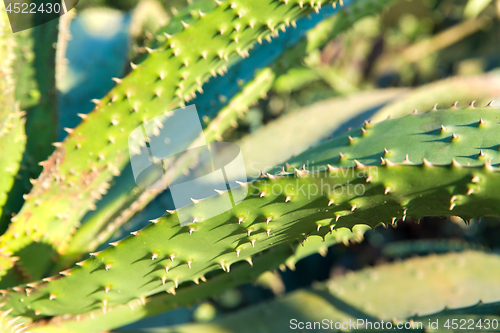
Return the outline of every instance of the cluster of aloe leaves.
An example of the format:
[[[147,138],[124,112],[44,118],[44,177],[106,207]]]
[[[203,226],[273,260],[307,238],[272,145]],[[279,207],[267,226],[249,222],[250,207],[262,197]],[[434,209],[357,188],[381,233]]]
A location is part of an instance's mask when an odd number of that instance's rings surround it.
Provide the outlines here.
[[[206,141],[221,141],[225,132],[236,124],[244,112],[270,90],[274,80],[287,72],[287,65],[301,60],[366,16],[376,14],[398,1],[374,0],[198,0],[176,13],[169,23],[147,41],[143,53],[131,62],[128,74],[113,80],[117,83],[101,100],[95,100],[95,110],[82,115],[79,126],[65,129],[68,135],[62,142],[54,142],[56,135],[56,52],[52,44],[66,37],[55,21],[15,35],[10,33],[5,9],[1,8],[0,65],[0,209],[3,234],[0,238],[0,326],[3,332],[98,332],[117,329],[126,324],[182,306],[188,306],[242,284],[252,282],[268,270],[293,268],[297,261],[313,253],[325,253],[330,245],[360,241],[368,228],[432,216],[457,216],[466,221],[487,216],[500,217],[500,111],[490,104],[484,107],[447,108],[409,113],[414,108],[430,108],[419,90],[387,106],[362,126],[323,141],[339,127],[334,113],[354,116],[365,100],[343,110],[327,104],[326,110],[304,110],[305,119],[326,118],[323,125],[296,120],[300,115],[287,116],[238,142],[246,162],[275,167],[259,175],[249,175],[249,181],[233,191],[220,192],[178,210],[170,210],[150,221],[150,225],[117,240],[111,236],[158,197],[167,195],[161,191],[136,188],[130,167],[128,136],[136,127],[169,111],[195,103],[203,122]],[[421,313],[443,318],[451,314],[434,305],[462,307],[460,315],[498,315],[498,283],[490,281],[495,274],[482,272],[499,264],[495,255],[476,252],[443,256],[384,267],[288,295],[268,310],[255,308],[207,326],[175,327],[174,332],[197,332],[218,330],[243,331],[259,311],[277,311],[276,321],[266,323],[267,327],[296,314],[280,311],[281,307],[305,306],[323,310],[304,319],[328,317],[339,321],[357,317],[345,309],[350,303],[366,307],[364,314],[370,318],[408,320]],[[429,274],[430,291],[441,283],[444,274],[458,286],[465,271],[480,283],[489,283],[488,288],[467,290],[467,297],[449,302],[453,295],[396,307],[390,304],[405,304],[403,299],[386,299],[382,283],[398,272],[402,279]],[[177,178],[196,161],[196,156],[188,151],[165,167],[170,180]],[[234,192],[247,188],[248,193],[240,205],[214,217],[206,218]],[[445,102],[470,89],[453,80],[436,84],[431,90],[453,91]],[[385,103],[406,92],[377,92],[372,104]],[[488,82],[498,78],[482,78],[481,99],[495,94]],[[260,141],[277,140],[280,151],[262,152]],[[468,307],[470,299],[476,301],[489,295],[491,304]],[[179,213],[201,222],[180,226]],[[397,284],[403,294],[411,284]],[[434,264],[445,266],[437,273],[431,270]],[[460,260],[475,267],[464,270]],[[297,141],[297,129],[307,134]],[[390,113],[395,119],[379,121]]]

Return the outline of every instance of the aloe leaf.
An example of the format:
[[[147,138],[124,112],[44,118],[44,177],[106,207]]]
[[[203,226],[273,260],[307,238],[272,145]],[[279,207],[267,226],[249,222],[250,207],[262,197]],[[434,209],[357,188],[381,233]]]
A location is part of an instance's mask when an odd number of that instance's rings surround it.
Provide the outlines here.
[[[52,143],[56,140],[57,116],[57,106],[55,74],[56,52],[54,45],[57,41],[59,20],[55,20],[12,35],[15,45],[13,51],[15,55],[12,66],[16,101],[20,103],[20,109],[26,112],[26,122],[25,129],[27,136],[26,148],[22,162],[22,168],[13,186],[12,192],[5,206],[6,212],[0,216],[0,230],[4,233],[13,214],[17,213],[22,206],[24,194],[28,193],[32,185],[29,179],[38,178],[42,168],[37,164],[46,159],[53,151]],[[38,16],[34,15],[33,20]]]
[[[455,310],[450,309],[476,303],[482,299],[486,301],[500,298],[500,287],[490,273],[492,268],[497,268],[500,261],[498,254],[469,251],[460,253],[452,253],[411,259],[403,262],[382,265],[349,273],[342,277],[332,279],[324,283],[319,283],[311,288],[295,291],[269,303],[260,304],[226,316],[207,324],[191,324],[146,330],[153,333],[224,332],[283,332],[298,328],[299,325],[313,329],[316,321],[316,329],[326,329],[333,332],[345,331],[346,327],[361,332],[372,332],[377,322],[379,330],[383,319],[385,330],[395,329],[399,323],[401,329],[414,327],[416,332],[432,331],[437,328],[447,331],[444,326],[446,314],[457,321],[468,315],[478,313],[484,316],[475,318],[474,324],[481,318],[483,326],[486,318],[498,320],[498,312],[486,317],[488,304],[477,305]],[[431,313],[445,309],[437,315],[415,317],[415,313]],[[371,331],[365,325],[367,321],[373,322]],[[429,328],[429,323],[435,323],[437,318],[440,324]],[[489,307],[498,309],[497,303],[493,303]],[[411,318],[416,325],[412,326],[408,321]],[[340,328],[344,322],[344,331]],[[487,267],[488,273],[484,274]]]
[[[168,34],[158,34],[157,44],[148,49],[148,56],[134,67],[133,71],[123,79],[116,79],[117,85],[101,100],[96,102],[96,109],[88,115],[82,115],[85,120],[75,129],[67,129],[70,133],[64,142],[55,144],[57,148],[53,155],[43,163],[44,169],[20,212],[5,234],[0,237],[0,246],[7,248],[22,259],[19,263],[27,279],[41,278],[50,265],[51,258],[65,252],[69,241],[79,225],[82,217],[107,190],[113,177],[118,175],[128,162],[128,134],[145,121],[184,105],[196,96],[196,92],[212,76],[223,75],[227,67],[249,52],[251,46],[262,40],[278,34],[279,29],[285,29],[301,17],[319,10],[320,4],[312,6],[300,6],[298,1],[278,2],[267,0],[248,1],[200,2],[206,12],[197,12],[185,21],[172,20],[168,27]],[[324,8],[316,19],[333,14],[335,10],[325,4]],[[35,260],[31,254],[34,250],[39,254]],[[296,33],[296,39],[300,38],[301,33]],[[95,136],[96,132],[107,134]],[[313,26],[305,26],[306,31]],[[30,219],[35,214],[38,219]]]
[[[83,315],[54,317],[46,326],[30,328],[32,332],[55,332],[66,329],[74,333],[98,332],[119,327],[138,320],[159,314],[178,307],[189,306],[200,300],[218,295],[223,291],[245,283],[254,282],[260,274],[270,269],[276,269],[279,265],[281,269],[289,268],[294,269],[297,262],[306,257],[315,253],[326,253],[328,247],[341,242],[347,244],[361,241],[368,227],[364,226],[356,226],[353,231],[343,228],[334,231],[323,239],[319,237],[311,237],[301,245],[296,244],[292,247],[287,245],[279,246],[256,256],[250,263],[242,262],[237,264],[228,272],[221,272],[212,276],[207,275],[206,281],[200,280],[199,284],[180,286],[175,295],[164,293],[142,299],[133,300],[127,304],[122,304],[112,308],[105,312],[100,310]]]
[[[55,277],[18,289],[5,292],[3,298],[6,307],[14,307],[13,314],[19,315],[34,312],[46,315],[77,314],[110,307],[167,290],[173,294],[180,284],[199,279],[205,274],[218,269],[229,271],[232,264],[253,257],[259,252],[277,245],[303,241],[312,235],[325,236],[330,230],[364,224],[374,227],[382,222],[389,223],[402,219],[428,216],[455,215],[467,220],[475,217],[500,215],[497,188],[500,184],[500,170],[490,164],[498,162],[498,118],[499,110],[491,108],[479,109],[467,108],[436,111],[391,120],[375,125],[368,124],[322,144],[292,159],[289,166],[309,164],[310,169],[296,169],[295,173],[280,172],[202,200],[153,220],[151,225],[118,242],[75,267],[60,273],[65,277]],[[219,209],[229,202],[230,195],[237,199],[243,191],[246,195],[245,199],[233,208],[224,212]],[[419,154],[422,162],[413,162],[404,155],[407,148]],[[476,153],[468,154],[479,149],[484,153]],[[469,162],[460,165],[456,160]],[[186,225],[186,221],[198,222]]]
[[[252,57],[244,59],[238,63],[229,67],[229,74],[215,79],[205,90],[203,94],[192,101],[203,114],[209,125],[204,134],[207,141],[220,140],[225,131],[236,123],[236,115],[241,115],[259,95],[265,95],[270,88],[277,73],[280,77],[280,81],[286,80],[287,75],[279,75],[287,72],[288,66],[301,61],[306,54],[325,45],[328,41],[347,29],[355,22],[369,15],[376,14],[396,1],[380,1],[374,2],[358,1],[353,3],[349,10],[342,10],[336,15],[321,22],[307,33],[307,37],[286,51],[272,66],[262,69],[256,77],[250,80],[252,71],[270,60],[269,56],[275,57],[280,48],[286,49],[298,39],[288,30],[278,37],[278,41],[271,44],[258,45],[252,53]],[[133,216],[137,212],[141,210],[162,191],[144,191],[136,187],[132,180],[132,172],[130,168],[126,168],[114,187],[107,194],[101,202],[97,204],[97,212],[91,212],[85,220],[83,228],[75,234],[68,249],[55,269],[60,270],[66,267],[69,263],[76,261],[85,251],[93,251]],[[181,26],[181,19],[189,19],[192,11],[198,9],[204,11],[203,5],[201,1],[175,17],[173,25]],[[245,88],[224,107],[228,92],[246,82]],[[292,153],[297,153],[308,147],[302,144],[294,146]],[[210,115],[219,108],[223,108],[219,115],[210,122]],[[184,170],[182,162],[174,165],[171,169]],[[181,157],[183,161],[192,161],[191,155]],[[268,165],[273,165],[279,162],[279,158],[274,158]],[[299,20],[297,24],[300,28],[304,23]],[[225,96],[220,96],[219,91],[225,91]],[[169,174],[169,180],[177,177]],[[247,162],[254,159],[246,157]],[[266,55],[265,61],[261,58]],[[238,76],[237,80],[231,79]],[[381,96],[386,96],[384,91]],[[305,26],[311,26],[310,22]]]
[[[19,170],[24,150],[26,145],[25,124],[24,112],[21,112],[15,97],[15,81],[13,64],[16,58],[15,49],[17,44],[13,34],[12,34],[7,14],[2,3],[0,10],[0,151],[0,214],[2,213],[14,183],[16,174]],[[8,269],[12,267],[17,258],[8,258],[12,254],[2,248],[0,255],[0,276],[6,275]]]
[[[403,98],[396,100],[382,108],[370,119],[374,122],[381,122],[389,117],[396,118],[409,114],[416,109],[421,112],[429,110],[435,106],[441,108],[448,107],[457,102],[458,106],[461,107],[468,105],[474,100],[477,106],[486,105],[500,96],[500,74],[493,72],[469,77],[454,77],[438,81],[419,87]]]

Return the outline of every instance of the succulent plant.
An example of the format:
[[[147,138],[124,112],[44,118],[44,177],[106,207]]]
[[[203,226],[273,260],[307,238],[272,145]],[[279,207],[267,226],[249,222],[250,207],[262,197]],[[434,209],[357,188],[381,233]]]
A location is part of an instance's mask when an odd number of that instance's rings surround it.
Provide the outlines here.
[[[355,323],[356,331],[365,332],[373,331],[367,322],[380,323],[383,319],[385,330],[390,324],[394,330],[399,323],[399,328],[412,328],[416,331],[422,331],[429,322],[438,323],[434,328],[446,330],[446,319],[453,318],[453,314],[468,309],[475,308],[476,313],[484,315],[473,319],[482,318],[486,323],[487,314],[498,314],[498,304],[481,305],[481,299],[487,298],[491,292],[498,295],[498,287],[489,274],[484,274],[483,267],[496,267],[498,256],[488,253],[468,251],[463,253],[454,253],[411,259],[403,263],[394,263],[364,270],[319,284],[309,289],[299,289],[269,304],[261,304],[244,310],[207,324],[195,324],[175,326],[170,329],[157,329],[152,332],[212,332],[219,331],[264,332],[270,329],[280,330],[284,327],[314,326],[314,323],[320,323],[320,327],[335,332],[343,332],[340,326],[335,327],[336,323]],[[456,299],[454,291],[460,287],[467,296],[461,299]],[[402,278],[396,283],[386,283],[396,274]],[[304,313],[296,307],[300,304],[310,311]],[[256,317],[263,318],[257,325],[250,324]],[[447,283],[445,291],[440,287],[443,280]],[[414,324],[407,323],[402,319],[412,319]],[[466,306],[471,302],[480,303],[470,307]],[[407,302],[406,297],[411,297],[413,302]],[[392,298],[387,298],[388,290]],[[466,320],[474,318],[471,314]],[[399,292],[391,292],[395,288]],[[418,288],[421,284],[426,287]]]
[[[236,57],[245,56],[251,46],[266,37],[270,39],[272,34],[277,34],[278,30],[292,24],[301,16],[319,9],[316,5],[303,7],[293,3],[275,5],[266,1],[259,3],[237,3],[204,1],[193,4],[194,16],[172,21],[164,32],[158,34],[158,44],[148,48],[148,56],[139,63],[132,65],[133,69],[124,79],[115,78],[117,85],[102,100],[96,101],[96,111],[82,116],[84,120],[77,129],[67,129],[70,134],[63,143],[53,143],[58,148],[48,161],[42,162],[44,170],[25,202],[14,223],[0,239],[1,246],[11,249],[23,258],[23,251],[28,245],[32,246],[20,264],[24,273],[31,279],[41,278],[52,256],[65,250],[82,217],[106,191],[113,176],[118,176],[129,159],[127,148],[129,133],[144,121],[162,114],[165,110],[182,106],[196,96],[196,90],[203,91],[201,87],[212,76],[223,75],[227,68],[227,63]],[[100,131],[108,133],[105,138],[94,138],[93,142],[81,143],[81,137],[88,137],[88,132]],[[75,164],[66,165],[64,161],[86,157],[93,156],[91,160],[79,166]],[[31,251],[50,252],[35,259],[37,263],[29,264]],[[33,214],[41,214],[38,221],[27,218]],[[274,8],[262,17],[261,13],[267,7]],[[64,184],[58,184],[60,178],[65,178]],[[52,207],[46,211],[44,202]],[[149,91],[138,87],[149,86]],[[183,43],[189,39],[189,47]],[[167,78],[178,77],[174,81]],[[192,50],[191,45],[198,45]]]
[[[225,190],[216,189],[210,197],[192,197],[193,204],[173,209],[162,204],[171,194],[163,189],[141,189],[136,186],[130,161],[151,139],[129,142],[129,135],[140,126],[157,136],[165,124],[157,120],[173,111],[183,112],[190,103],[196,105],[204,133],[186,144],[191,147],[228,139],[257,102],[282,88],[291,77],[301,81],[314,63],[314,55],[358,21],[389,7],[397,1],[341,0],[199,0],[174,14],[169,23],[145,42],[144,52],[133,59],[127,72],[103,98],[94,100],[95,110],[79,115],[82,121],[76,128],[64,128],[68,135],[62,142],[54,142],[57,126],[56,76],[61,60],[53,44],[67,38],[67,31],[57,32],[57,20],[17,34],[10,33],[5,9],[1,7],[0,64],[0,167],[0,210],[5,231],[0,237],[0,326],[3,332],[104,332],[182,306],[189,306],[234,287],[253,281],[270,270],[293,268],[298,261],[315,253],[326,254],[330,246],[362,241],[367,230],[404,221],[417,222],[429,216],[452,216],[467,221],[487,217],[500,217],[500,111],[492,106],[433,108],[426,112],[410,111],[451,100],[467,91],[467,98],[489,98],[498,93],[498,79],[494,74],[440,82],[410,93],[402,89],[359,94],[353,103],[347,98],[288,114],[238,141],[248,169],[256,162],[263,170],[257,174],[247,173],[247,180]],[[380,285],[397,273],[407,282],[434,264],[450,267],[447,275],[431,272],[434,288],[456,276],[464,276],[496,286],[491,276],[480,271],[497,260],[494,255],[476,251],[425,258],[373,269],[286,296],[271,309],[303,305],[317,308],[341,321],[350,308],[377,299],[391,306],[368,306],[369,318],[411,320],[414,311],[425,310],[440,318],[451,314],[429,306],[429,300],[400,306],[405,300],[380,298],[387,287]],[[176,180],[200,164],[199,152],[191,148],[162,165],[169,180]],[[204,326],[174,327],[174,331],[211,331],[216,324],[237,332],[259,307]],[[456,243],[421,243],[422,252],[457,250]],[[460,302],[462,316],[494,312],[488,307],[467,308]],[[340,82],[332,71],[308,79]],[[392,253],[414,253],[421,250],[402,245],[393,247]],[[141,220],[129,235],[123,236],[132,220]],[[359,122],[358,116],[370,111],[373,121]],[[474,266],[472,273],[454,263],[464,261]],[[319,318],[320,313],[308,313],[305,319]],[[155,208],[162,216],[148,217]],[[401,284],[396,291],[409,289],[408,284]],[[174,135],[181,136],[185,129],[179,127]],[[369,277],[382,274],[382,281]],[[460,249],[479,248],[465,244]]]

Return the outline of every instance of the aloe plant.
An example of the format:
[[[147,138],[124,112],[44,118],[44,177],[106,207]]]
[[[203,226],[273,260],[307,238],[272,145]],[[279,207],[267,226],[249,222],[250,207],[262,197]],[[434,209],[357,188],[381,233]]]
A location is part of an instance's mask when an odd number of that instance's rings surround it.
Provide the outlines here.
[[[133,65],[134,70],[124,79],[116,78],[117,86],[101,100],[96,101],[96,112],[83,116],[84,120],[77,129],[67,129],[71,133],[63,143],[54,143],[58,148],[48,161],[40,179],[65,178],[69,187],[60,186],[44,191],[43,196],[34,195],[46,184],[39,183],[29,195],[23,207],[15,219],[17,223],[13,224],[2,237],[0,243],[23,256],[22,251],[29,245],[39,247],[38,251],[47,252],[48,247],[32,240],[44,238],[43,243],[51,244],[51,248],[44,258],[36,258],[36,263],[22,268],[32,278],[39,279],[53,254],[64,252],[72,233],[80,223],[82,217],[107,188],[113,176],[117,176],[128,161],[127,140],[130,132],[147,118],[155,117],[165,112],[165,108],[176,108],[195,98],[197,90],[203,91],[201,86],[212,76],[223,75],[235,57],[245,56],[250,46],[292,24],[300,16],[313,12],[317,6],[301,6],[290,3],[276,6],[267,2],[242,4],[218,3],[207,1],[194,4],[196,10],[195,15],[181,20],[173,20],[166,30],[158,35],[158,44],[148,48],[149,55],[140,63]],[[106,131],[108,136],[86,145],[80,143],[80,137],[87,136],[86,131]],[[90,165],[65,165],[62,160],[69,160],[73,154],[76,159],[91,155],[95,157]],[[26,217],[37,212],[46,216],[48,222],[40,224]],[[187,39],[196,44],[193,38],[201,41],[196,49],[190,49],[182,42]],[[51,210],[47,211],[43,202],[58,197]],[[256,15],[267,6],[274,7],[266,16]],[[59,165],[59,170],[55,176],[49,166]],[[89,176],[83,183],[76,180],[89,172]],[[145,84],[151,86],[149,91],[137,88]],[[179,81],[166,80],[167,77],[178,77]],[[63,228],[59,225],[61,220],[66,221]],[[29,261],[28,254],[22,265]],[[96,129],[98,123],[102,128]],[[93,122],[94,117],[100,120]]]
[[[113,79],[116,84],[103,98],[94,100],[95,110],[79,115],[82,121],[76,128],[64,128],[69,135],[61,142],[51,142],[57,128],[55,82],[62,59],[56,52],[52,41],[67,38],[67,32],[56,33],[57,20],[16,35],[10,32],[5,8],[1,7],[0,66],[1,107],[0,112],[0,207],[7,229],[0,237],[0,326],[4,332],[95,332],[118,330],[124,325],[183,306],[190,306],[243,284],[253,282],[268,271],[294,269],[297,262],[316,253],[326,255],[329,247],[363,242],[365,232],[370,240],[378,226],[398,228],[398,222],[415,223],[433,216],[448,216],[469,222],[485,217],[500,218],[500,111],[491,105],[458,107],[434,108],[467,91],[467,99],[484,99],[496,96],[499,87],[495,74],[439,82],[417,89],[382,89],[318,104],[287,114],[249,135],[235,129],[251,117],[253,105],[294,90],[283,88],[290,79],[294,87],[343,81],[334,67],[319,75],[323,66],[313,59],[323,52],[359,21],[394,5],[405,6],[395,1],[343,0],[226,0],[189,1],[185,9],[172,11],[171,21],[145,42],[143,53],[134,58],[123,77]],[[140,127],[158,137],[165,125],[181,127],[169,112],[178,109],[182,114],[190,104],[196,105],[203,132],[186,144],[191,148],[226,140],[239,143],[248,177],[207,197],[195,196],[189,205],[171,208],[162,203],[171,195],[165,188],[143,189],[135,184],[131,158],[151,143],[151,137],[131,143],[128,138]],[[343,308],[329,295],[318,301],[310,296],[338,289],[347,308],[370,302],[380,294],[363,294],[365,287],[344,293],[354,283],[349,277],[287,296],[272,308],[310,306],[303,319],[317,319],[310,309],[327,303],[324,312],[341,321]],[[163,169],[171,184],[201,164],[199,151],[192,148],[163,163]],[[450,266],[455,260],[473,262],[475,273],[496,287],[491,275],[480,271],[497,260],[493,254],[473,252],[432,258],[432,264]],[[376,291],[386,290],[369,279],[370,274],[381,274],[386,280],[395,275],[408,280],[407,264],[429,269],[427,259],[373,269],[374,273],[356,273],[355,282]],[[412,300],[391,299],[379,302],[407,303],[407,307],[383,306],[369,309],[370,318],[411,320]],[[249,315],[243,311],[237,318],[219,319],[213,324],[172,328],[176,331],[213,331],[216,324],[236,332],[246,325]],[[422,243],[418,250],[410,246],[394,246],[385,253],[428,253],[434,249],[457,250],[456,243]],[[465,307],[459,315],[491,314],[490,307],[465,308],[466,301],[453,303]],[[437,288],[449,277],[434,273],[432,288]],[[486,249],[464,243],[459,249]],[[463,269],[448,275],[467,276]],[[433,314],[434,318],[452,315],[446,312]],[[21,199],[22,192],[32,185],[31,191]],[[182,136],[185,128],[178,128],[175,136]],[[360,121],[359,114],[374,121]],[[276,319],[269,327],[282,324]],[[292,315],[285,311],[275,317]],[[427,301],[417,308],[427,309]]]
[[[423,332],[429,321],[436,324],[433,329],[447,330],[446,319],[453,318],[452,313],[460,313],[471,300],[475,302],[486,297],[489,291],[474,286],[478,284],[496,293],[498,287],[489,274],[484,274],[484,267],[495,267],[498,262],[498,256],[479,252],[470,251],[458,254],[435,255],[424,258],[414,258],[402,263],[394,263],[360,271],[338,279],[333,279],[308,289],[294,291],[282,299],[276,300],[272,303],[252,307],[208,324],[198,324],[175,326],[170,329],[157,329],[152,332],[207,332],[220,330],[248,332],[264,332],[270,329],[279,330],[284,326],[299,327],[313,326],[315,322],[321,323],[321,328],[337,332],[343,331],[336,323],[355,322],[356,331],[370,332],[367,322],[385,320],[384,328],[389,329],[389,324],[393,329],[397,327],[411,331]],[[479,304],[474,306],[480,314],[497,314],[498,304]],[[463,288],[466,295],[461,299],[456,299],[454,293],[455,288]],[[387,283],[395,273],[404,278],[394,284]],[[403,298],[414,292],[413,303],[408,302]],[[256,316],[263,318],[258,325],[250,324]],[[441,281],[446,281],[448,287],[444,293],[440,286]],[[390,293],[392,297],[387,299],[387,290],[396,289],[400,292]],[[301,311],[297,304],[306,305],[307,311]],[[421,284],[425,284],[425,288],[414,288]],[[490,316],[489,321],[497,320],[495,316]],[[414,320],[411,324],[400,319]],[[471,315],[467,320],[475,317]],[[482,319],[486,322],[486,316]]]

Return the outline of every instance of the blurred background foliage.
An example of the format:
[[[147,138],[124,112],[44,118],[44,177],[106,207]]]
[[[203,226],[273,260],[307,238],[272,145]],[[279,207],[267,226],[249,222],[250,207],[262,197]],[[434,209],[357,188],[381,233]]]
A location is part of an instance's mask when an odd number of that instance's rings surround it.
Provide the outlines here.
[[[271,90],[240,119],[235,127],[224,134],[224,141],[244,140],[246,134],[260,131],[264,125],[306,110],[321,101],[334,101],[335,108],[330,112],[341,114],[361,101],[365,104],[353,119],[341,121],[331,132],[331,136],[358,124],[378,111],[387,116],[391,114],[391,106],[408,104],[407,111],[416,107],[424,112],[437,102],[439,108],[449,107],[456,99],[461,107],[476,99],[479,106],[500,95],[500,0],[410,0],[398,2],[380,15],[368,17],[356,23],[353,28],[328,42],[324,48],[310,52],[305,58],[291,64],[283,60],[275,66],[279,71]],[[342,274],[346,271],[417,255],[482,248],[499,251],[500,227],[497,219],[487,218],[466,225],[458,218],[451,219],[434,217],[415,221],[399,221],[396,227],[378,227],[372,232],[368,232],[361,243],[335,246],[324,253],[311,256],[295,265],[297,269],[265,273],[256,283],[228,291],[191,309],[180,309],[130,325],[121,331],[176,324],[192,321],[206,322],[260,301]],[[71,25],[67,51],[67,66],[64,77],[58,81],[60,126],[72,128],[79,123],[76,113],[89,113],[93,109],[92,98],[101,98],[113,85],[110,77],[121,77],[127,70],[129,61],[144,52],[139,46],[148,41],[156,29],[163,25],[190,0],[81,0]],[[165,203],[152,202],[147,214],[161,214]],[[144,216],[132,219],[123,229],[131,231]],[[379,91],[389,87],[393,96],[381,101]],[[309,133],[296,133],[297,140]],[[66,134],[60,129],[60,139]],[[157,216],[146,216],[145,220]]]

